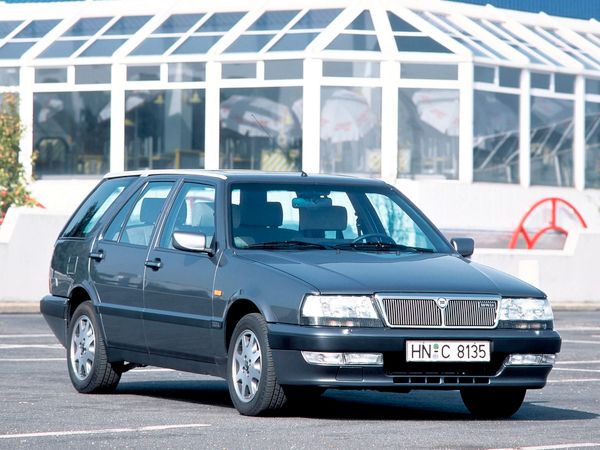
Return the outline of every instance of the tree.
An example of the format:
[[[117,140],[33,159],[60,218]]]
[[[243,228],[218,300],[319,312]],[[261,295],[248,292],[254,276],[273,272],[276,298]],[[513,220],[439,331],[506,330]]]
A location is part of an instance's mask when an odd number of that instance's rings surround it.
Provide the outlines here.
[[[4,93],[0,99],[0,224],[10,206],[33,206],[37,203],[29,195],[24,167],[19,161],[20,141],[23,131],[18,111],[18,102],[17,95],[12,93]]]

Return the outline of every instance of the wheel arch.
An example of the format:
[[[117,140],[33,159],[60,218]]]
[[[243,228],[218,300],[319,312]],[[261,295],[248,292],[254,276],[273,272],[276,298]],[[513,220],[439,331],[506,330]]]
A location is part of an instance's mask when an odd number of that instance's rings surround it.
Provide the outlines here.
[[[69,292],[68,315],[67,320],[70,321],[70,320],[78,306],[85,301],[93,300],[89,293],[87,289],[82,286],[76,286]]]
[[[253,313],[258,313],[264,316],[264,314],[254,301],[244,298],[240,298],[231,303],[226,312],[224,323],[224,327],[225,349],[228,350],[232,335],[236,325],[245,315]]]

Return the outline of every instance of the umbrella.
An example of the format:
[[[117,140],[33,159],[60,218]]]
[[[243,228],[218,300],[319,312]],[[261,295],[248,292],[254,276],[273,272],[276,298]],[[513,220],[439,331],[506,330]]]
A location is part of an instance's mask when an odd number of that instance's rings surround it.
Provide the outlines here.
[[[421,120],[440,132],[450,136],[458,136],[459,132],[459,100],[456,91],[442,90],[417,90],[412,96],[412,100],[416,107]]]
[[[145,103],[146,99],[144,97],[137,95],[129,95],[126,99],[125,104],[125,108],[126,112],[130,111]],[[111,117],[111,104],[109,103],[98,113],[98,122],[109,120]]]
[[[233,95],[221,103],[220,114],[221,126],[244,136],[272,138],[274,136],[299,136],[299,131],[291,111],[287,106],[264,97],[257,96]]]
[[[48,121],[57,113],[64,109],[64,105],[63,101],[57,98],[50,98],[45,104],[43,108],[41,108],[38,114],[38,122],[43,123]]]
[[[353,141],[358,141],[363,137],[376,125],[377,119],[371,110],[371,107],[366,98],[360,94],[346,89],[338,89],[325,101],[321,113],[321,139],[333,143],[337,143]]]

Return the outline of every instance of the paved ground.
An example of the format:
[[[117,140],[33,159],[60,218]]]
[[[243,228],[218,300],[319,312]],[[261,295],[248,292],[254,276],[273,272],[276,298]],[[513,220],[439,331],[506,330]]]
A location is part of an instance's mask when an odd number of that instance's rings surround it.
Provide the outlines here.
[[[66,370],[64,349],[58,345],[39,314],[0,315],[0,448],[72,449],[87,448],[133,448],[172,449],[195,448],[243,449],[254,448],[484,448],[600,448],[600,312],[558,312],[556,324],[564,339],[563,351],[546,389],[528,392],[525,404],[512,419],[504,421],[478,421],[471,419],[456,392],[414,392],[407,394],[329,391],[321,398],[302,408],[287,411],[279,417],[251,418],[241,416],[232,408],[224,382],[214,378],[152,368],[137,369],[124,375],[116,394],[106,396],[77,394],[71,386]]]

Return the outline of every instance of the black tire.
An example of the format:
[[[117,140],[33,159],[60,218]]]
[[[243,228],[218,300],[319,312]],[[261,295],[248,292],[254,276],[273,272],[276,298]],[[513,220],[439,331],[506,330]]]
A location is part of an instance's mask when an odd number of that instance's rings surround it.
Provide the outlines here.
[[[97,319],[91,301],[85,301],[78,306],[71,318],[68,331],[67,350],[67,364],[70,378],[75,389],[81,393],[109,393],[115,390],[120,380],[121,375],[108,360],[104,339]]]
[[[463,402],[469,411],[477,418],[490,419],[494,419],[509,418],[518,411],[522,404],[527,390],[523,388],[508,388],[478,389],[474,388],[472,389],[465,389],[461,390],[461,395]]]
[[[286,403],[286,397],[282,388],[277,382],[271,350],[268,342],[266,321],[259,313],[253,313],[245,316],[238,322],[234,330],[228,350],[227,379],[230,396],[235,407],[241,415],[256,416],[273,412],[283,407]]]

